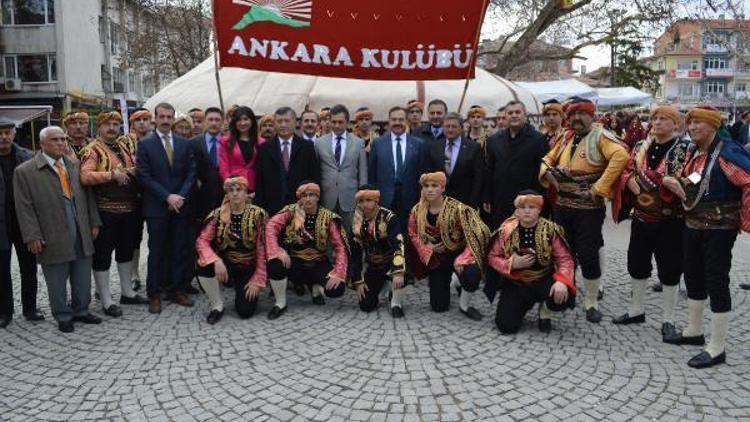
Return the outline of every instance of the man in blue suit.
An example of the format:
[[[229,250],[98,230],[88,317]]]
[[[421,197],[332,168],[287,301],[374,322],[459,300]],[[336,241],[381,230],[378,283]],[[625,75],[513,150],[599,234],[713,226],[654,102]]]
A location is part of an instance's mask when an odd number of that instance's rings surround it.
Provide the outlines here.
[[[175,109],[170,104],[162,103],[155,107],[155,117],[157,129],[152,135],[139,142],[137,154],[137,169],[138,179],[143,188],[142,206],[149,236],[148,243],[149,250],[148,261],[147,290],[149,298],[149,313],[161,313],[160,286],[163,277],[168,288],[168,298],[176,304],[189,307],[194,304],[184,293],[185,264],[188,260],[188,253],[192,247],[189,232],[190,223],[189,208],[184,206],[196,179],[196,164],[189,141],[174,135],[171,130],[174,121]]]
[[[403,107],[394,107],[389,112],[389,123],[390,131],[374,141],[369,155],[368,172],[368,183],[375,185],[381,193],[381,204],[396,213],[402,228],[402,232],[406,232],[409,213],[411,209],[419,200],[421,188],[419,184],[419,179],[423,171],[422,167],[423,159],[423,140],[406,134],[407,112]]]

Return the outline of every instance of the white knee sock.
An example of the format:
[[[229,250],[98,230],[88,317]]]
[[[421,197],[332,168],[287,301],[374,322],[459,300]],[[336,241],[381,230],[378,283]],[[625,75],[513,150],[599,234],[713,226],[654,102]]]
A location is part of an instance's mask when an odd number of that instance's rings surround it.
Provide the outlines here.
[[[631,277],[632,296],[628,314],[631,317],[639,316],[645,313],[644,308],[644,302],[647,286],[647,279],[636,279]]]
[[[279,280],[275,280],[271,279],[270,282],[271,288],[274,294],[276,303],[274,304],[278,307],[282,309],[286,308],[287,304],[286,298],[287,280],[286,278]]]
[[[687,326],[683,331],[683,336],[691,337],[703,334],[702,323],[706,300],[697,300],[687,299],[688,311],[688,322]]]
[[[136,296],[136,292],[133,290],[132,281],[132,272],[133,266],[132,262],[117,263],[117,268],[120,282],[121,290],[121,296],[124,297],[132,298]]]
[[[552,315],[552,311],[547,307],[546,302],[542,302],[539,306],[540,306],[539,311],[539,319],[551,319]]]
[[[663,311],[663,322],[668,322],[674,324],[675,317],[674,319],[676,305],[678,297],[678,293],[679,285],[670,286],[662,285]]]
[[[600,271],[601,273],[599,281],[598,291],[603,291],[604,289],[603,282],[601,281],[605,279],[607,266],[607,262],[606,257],[605,248],[601,247],[598,251]]]
[[[710,340],[705,350],[713,358],[719,355],[725,351],[727,335],[728,333],[728,324],[730,317],[730,312],[725,312],[721,313],[712,313],[712,330]]]
[[[464,289],[465,290],[462,290],[460,295],[459,302],[460,309],[464,311],[467,311],[470,305],[471,300],[472,296],[473,298],[474,292],[469,292]]]
[[[324,293],[324,287],[318,284],[314,284],[311,289],[311,293],[313,297],[318,297],[323,295]]]
[[[140,254],[140,250],[139,248],[134,250],[133,258],[131,262],[132,262],[131,282],[132,281],[137,280],[141,280],[139,270]]]
[[[452,290],[457,288],[461,286],[459,278],[455,273],[452,273],[451,281],[450,283],[450,287]]]
[[[598,309],[598,302],[597,297],[600,281],[598,278],[593,280],[581,277],[583,278],[585,291],[584,300],[584,309],[587,310],[591,308]]]
[[[109,270],[105,271],[94,271],[93,274],[95,282],[96,289],[99,295],[103,308],[106,309],[112,305],[112,301],[109,283],[110,283],[110,277]]]
[[[199,276],[198,279],[201,286],[205,292],[207,296],[210,306],[212,310],[223,311],[223,298],[219,284],[218,280],[214,277],[203,277]]]
[[[404,288],[398,289],[393,288],[392,291],[391,303],[390,306],[393,307],[402,307],[402,298],[404,294]]]

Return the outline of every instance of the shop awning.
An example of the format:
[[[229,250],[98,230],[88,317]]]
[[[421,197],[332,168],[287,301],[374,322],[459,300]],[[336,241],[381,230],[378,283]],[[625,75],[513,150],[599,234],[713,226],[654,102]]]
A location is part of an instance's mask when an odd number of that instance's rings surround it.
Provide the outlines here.
[[[27,122],[46,115],[49,116],[53,109],[53,106],[0,106],[0,120],[8,120],[14,122],[17,127]]]

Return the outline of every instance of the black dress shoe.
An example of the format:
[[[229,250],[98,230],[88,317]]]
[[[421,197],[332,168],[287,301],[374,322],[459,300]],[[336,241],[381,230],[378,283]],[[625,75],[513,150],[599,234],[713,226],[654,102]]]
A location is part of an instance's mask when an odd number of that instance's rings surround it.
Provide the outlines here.
[[[688,361],[688,366],[698,369],[702,368],[706,368],[714,366],[718,364],[725,363],[726,359],[726,354],[727,353],[723,352],[717,356],[712,358],[710,354],[706,351],[704,351],[699,354],[695,356]]]
[[[739,286],[741,289],[746,290],[750,290],[750,283],[740,283]]]
[[[599,301],[603,300],[604,296],[604,291],[601,289],[599,289],[597,295],[597,300]]]
[[[593,307],[592,307],[586,310],[586,320],[589,322],[594,323],[598,323],[602,321],[603,315],[599,310]]]
[[[473,307],[469,307],[466,311],[459,309],[460,310],[462,314],[466,315],[469,319],[476,321],[478,321],[482,320],[482,316],[480,312],[477,309]]]
[[[645,314],[642,314],[632,317],[627,313],[613,319],[612,322],[619,325],[639,324],[645,322]]]
[[[112,317],[115,318],[122,316],[122,310],[116,305],[112,304],[107,308],[103,308],[103,312],[104,314]]]
[[[662,292],[663,290],[662,284],[660,283],[656,283],[651,286],[652,291],[655,292]]]
[[[280,308],[278,306],[274,306],[271,310],[268,315],[268,319],[271,320],[277,319],[287,311],[288,307]]]
[[[37,310],[34,310],[34,311],[30,313],[24,314],[24,318],[29,321],[41,321],[45,319],[45,317],[43,313]]]
[[[186,294],[190,294],[192,295],[199,294],[200,292],[199,290],[192,286],[192,284],[188,284],[185,288],[184,290]]]
[[[150,300],[140,295],[136,295],[132,297],[121,296],[120,300],[120,304],[125,305],[148,305]]]
[[[306,293],[306,289],[304,284],[296,284],[292,283],[292,287],[294,291],[297,296],[304,296]]]
[[[393,318],[404,318],[405,315],[403,310],[402,307],[398,306],[393,306],[395,307],[391,307],[390,311]]]
[[[549,319],[539,319],[538,322],[538,327],[541,332],[546,333],[552,332],[551,331],[551,320]]]
[[[81,322],[85,324],[100,324],[102,321],[102,319],[90,313],[87,314],[82,316],[74,316],[71,321],[80,322]]]
[[[58,324],[58,330],[64,333],[69,333],[74,331],[74,326],[73,321],[59,321]]]
[[[670,344],[679,345],[699,345],[697,346],[705,345],[705,337],[703,334],[696,336],[683,336],[682,332],[676,333],[673,335],[667,336],[663,336],[663,342]]]
[[[208,324],[213,325],[220,321],[223,316],[224,313],[222,309],[222,311],[216,310],[212,310],[208,315],[206,321]]]
[[[3,316],[0,316],[0,328],[5,328],[9,325],[12,320],[12,316],[5,315],[1,315]]]
[[[132,287],[134,291],[140,291],[140,290],[142,286],[141,281],[138,279],[136,279],[132,281]]]
[[[666,322],[662,324],[661,330],[663,341],[663,342],[667,343],[667,338],[673,338],[677,336],[678,334],[674,325],[675,324],[669,323],[671,322]]]
[[[312,303],[319,306],[325,305],[325,300],[322,294],[318,296],[313,296],[312,299]]]

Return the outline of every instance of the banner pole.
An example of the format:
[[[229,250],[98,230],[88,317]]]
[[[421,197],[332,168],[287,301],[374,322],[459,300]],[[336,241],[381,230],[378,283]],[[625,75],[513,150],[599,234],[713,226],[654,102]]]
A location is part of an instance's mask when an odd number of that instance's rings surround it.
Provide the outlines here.
[[[214,0],[211,1],[212,8],[212,15],[213,23],[212,28],[213,34],[214,56],[214,68],[220,107],[222,111],[225,111],[219,71],[220,70],[219,61],[219,54],[218,35],[216,29],[215,8],[214,4]]]
[[[488,0],[483,0],[482,14],[478,23],[478,27],[476,32],[476,36],[474,46],[476,52],[474,56],[468,69],[464,87],[460,100],[457,112],[460,113],[464,104],[470,81],[471,74],[474,70],[479,52],[479,39],[481,35],[481,30],[488,6]]]

